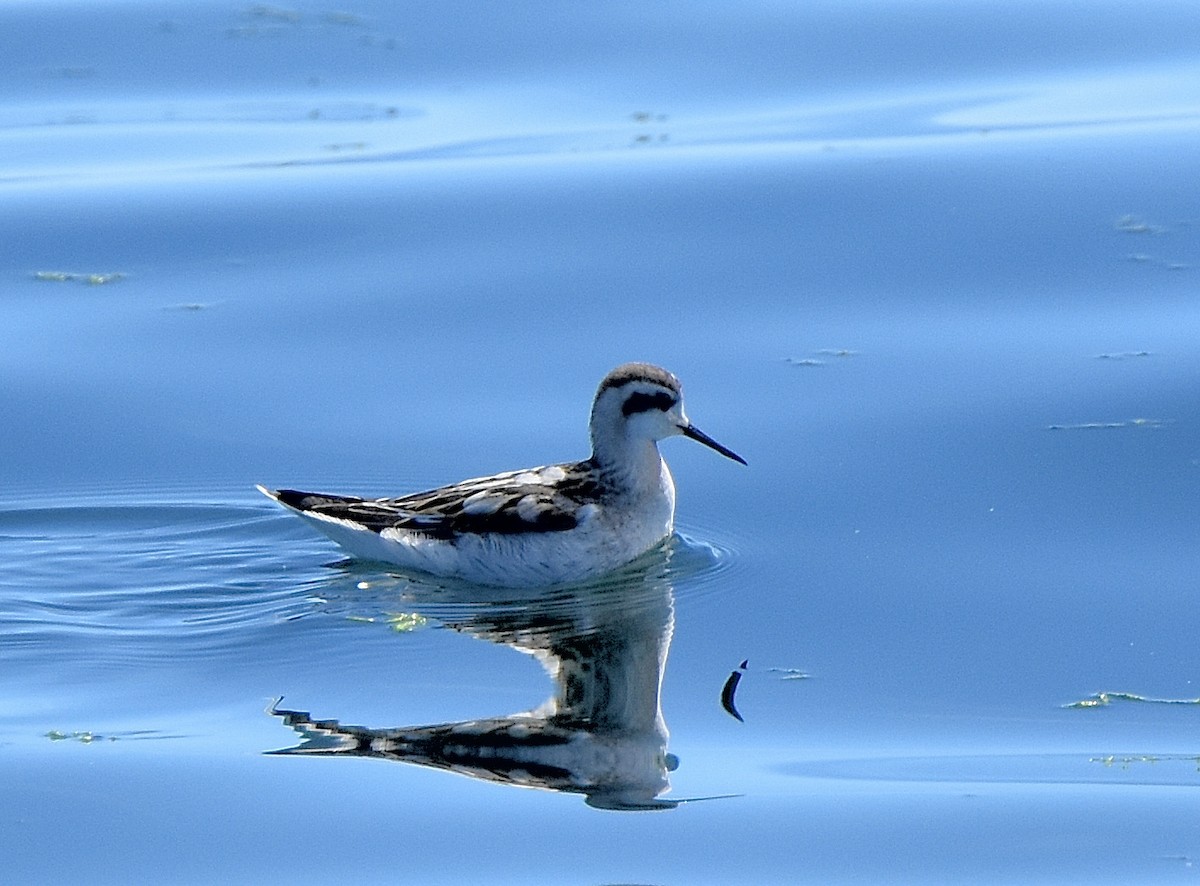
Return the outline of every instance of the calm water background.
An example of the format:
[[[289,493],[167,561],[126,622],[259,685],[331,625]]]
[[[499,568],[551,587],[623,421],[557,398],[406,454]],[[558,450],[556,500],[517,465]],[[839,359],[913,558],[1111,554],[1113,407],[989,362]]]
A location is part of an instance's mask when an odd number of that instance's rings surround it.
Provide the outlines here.
[[[1200,326],[1200,9],[1192,2],[611,4],[607,6],[352,3],[12,3],[0,10],[0,666],[0,860],[13,880],[293,881],[297,876],[395,882],[1195,881],[1200,875],[1200,654],[1197,650]],[[629,358],[659,362],[683,377],[696,423],[749,459],[745,470],[685,441],[668,441],[689,568],[667,574],[675,621],[661,704],[678,766],[668,798],[741,794],[654,813],[598,812],[574,794],[523,790],[377,760],[264,756],[298,738],[265,709],[276,696],[316,717],[376,727],[456,721],[532,709],[551,692],[537,661],[431,618],[422,629],[396,631],[395,614],[422,608],[406,581],[341,563],[337,550],[252,491],[255,482],[382,495],[585,454],[589,399],[603,372]],[[747,657],[735,721],[717,702],[725,677]]]

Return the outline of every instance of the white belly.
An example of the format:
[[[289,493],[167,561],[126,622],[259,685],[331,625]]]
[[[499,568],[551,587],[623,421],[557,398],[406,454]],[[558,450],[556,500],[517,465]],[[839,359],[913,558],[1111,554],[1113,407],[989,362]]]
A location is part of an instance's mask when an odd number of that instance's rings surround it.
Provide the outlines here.
[[[595,506],[574,529],[548,532],[465,534],[448,541],[392,528],[380,534],[352,523],[296,510],[300,516],[358,558],[397,565],[404,568],[494,586],[542,586],[587,581],[623,566],[660,543],[673,529],[674,485],[664,461],[658,488],[631,499]]]

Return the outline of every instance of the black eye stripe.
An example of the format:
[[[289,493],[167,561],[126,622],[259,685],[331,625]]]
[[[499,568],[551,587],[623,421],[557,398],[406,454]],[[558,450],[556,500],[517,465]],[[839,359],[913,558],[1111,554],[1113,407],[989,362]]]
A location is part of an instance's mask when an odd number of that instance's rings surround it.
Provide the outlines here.
[[[667,411],[675,405],[676,399],[668,393],[660,392],[653,394],[648,394],[640,392],[634,392],[628,396],[622,406],[622,414],[627,417],[633,414],[647,411],[651,409],[658,409],[662,411]]]

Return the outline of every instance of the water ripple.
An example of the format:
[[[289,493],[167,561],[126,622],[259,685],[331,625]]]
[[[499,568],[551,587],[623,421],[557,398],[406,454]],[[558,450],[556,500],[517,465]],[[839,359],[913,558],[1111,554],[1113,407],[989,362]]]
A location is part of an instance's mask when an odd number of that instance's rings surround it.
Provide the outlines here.
[[[379,565],[328,559],[336,549],[296,521],[246,496],[246,504],[223,501],[145,501],[125,490],[106,495],[101,491],[82,502],[44,501],[0,508],[0,659],[45,660],[69,654],[96,665],[204,658],[255,649],[280,623],[319,617],[412,626],[395,615],[418,609],[423,620],[450,621],[534,610],[547,617],[567,615],[585,597],[591,604],[611,597],[634,601],[642,594],[660,594],[665,585],[677,598],[709,593],[724,585],[739,561],[732,548],[678,534],[630,567],[582,587],[521,592],[494,590],[395,572]]]
[[[305,606],[303,592],[297,589],[295,577],[279,563],[271,533],[261,531],[266,522],[263,509],[226,504],[190,503],[153,504],[112,502],[103,504],[0,508],[0,657],[56,655],[72,650],[105,659],[149,660],[207,655],[217,648],[246,641],[244,634],[261,630]]]
[[[666,588],[675,600],[711,593],[725,585],[738,562],[731,549],[678,534],[625,568],[585,584],[558,587],[522,589],[491,588],[445,579],[401,573],[382,565],[345,560],[327,564],[323,575],[304,584],[314,608],[309,614],[324,614],[354,621],[383,624],[394,630],[407,630],[431,620],[442,623],[477,622],[523,614],[549,619],[568,618],[608,601],[633,605],[661,595]]]

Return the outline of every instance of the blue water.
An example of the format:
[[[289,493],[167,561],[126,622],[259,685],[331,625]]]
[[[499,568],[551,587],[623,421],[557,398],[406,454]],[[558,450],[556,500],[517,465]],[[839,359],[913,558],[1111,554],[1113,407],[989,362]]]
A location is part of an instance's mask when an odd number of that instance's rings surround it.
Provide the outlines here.
[[[564,7],[559,5],[115,3],[13,3],[0,10],[0,600],[0,860],[13,881],[293,882],[297,876],[395,882],[735,883],[865,881],[1188,882],[1200,858],[1200,656],[1197,652],[1200,328],[1200,12],[1193,3],[883,3]],[[254,483],[383,495],[586,454],[589,399],[605,371],[631,358],[659,362],[682,377],[695,423],[748,459],[745,469],[681,439],[662,445],[677,478],[679,537],[656,559],[585,592],[499,595],[359,566],[254,491]],[[603,791],[576,769],[431,757],[418,729],[532,712],[566,686],[583,695],[545,726],[609,749]],[[597,680],[552,679],[538,661],[588,661]],[[720,704],[722,685],[744,659],[735,720]],[[637,793],[657,811],[611,810]]]

